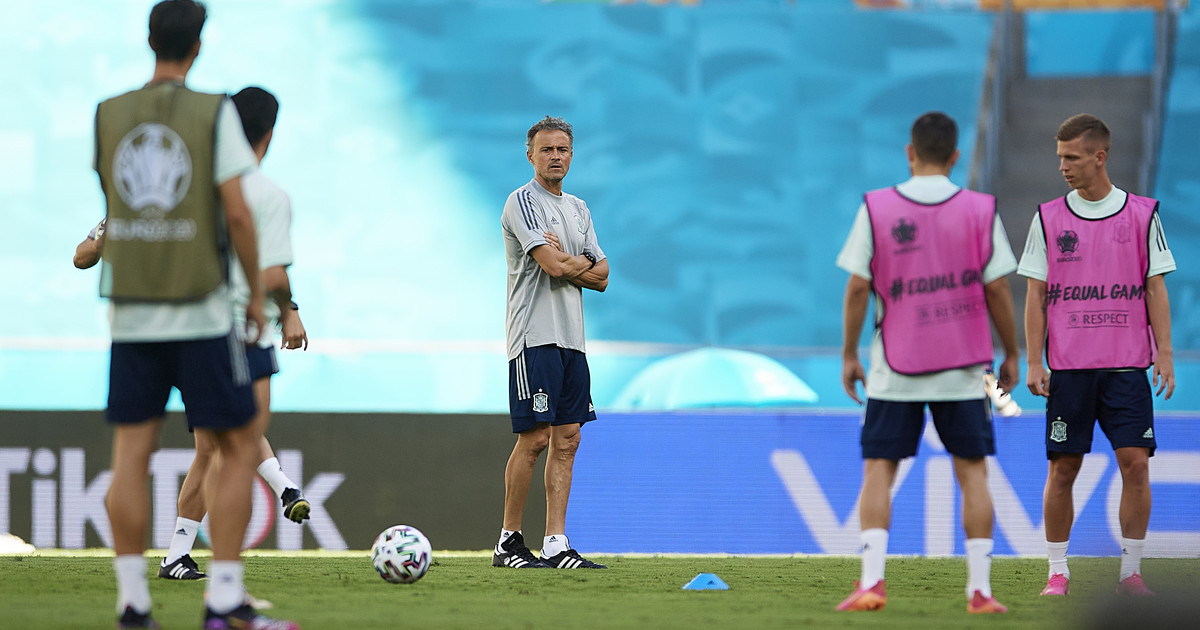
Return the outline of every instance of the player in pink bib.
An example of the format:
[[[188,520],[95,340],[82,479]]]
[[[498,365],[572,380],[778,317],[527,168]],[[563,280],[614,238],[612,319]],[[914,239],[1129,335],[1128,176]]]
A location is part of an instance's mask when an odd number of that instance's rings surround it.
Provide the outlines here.
[[[959,156],[956,123],[942,112],[930,112],[916,119],[906,152],[913,177],[895,187],[867,193],[836,264],[851,274],[846,289],[844,318],[843,383],[848,395],[861,404],[856,385],[862,381],[867,399],[862,428],[863,483],[858,506],[861,526],[862,572],[853,592],[836,609],[844,611],[878,610],[887,603],[884,574],[890,522],[890,491],[901,459],[915,456],[925,428],[925,408],[929,408],[941,444],[951,455],[962,492],[968,575],[966,594],[969,613],[1003,613],[1007,610],[992,594],[990,582],[993,510],[986,480],[986,457],[996,451],[989,403],[982,388],[984,369],[995,361],[989,317],[997,326],[1006,356],[998,371],[1000,387],[1011,390],[1018,378],[1018,351],[1012,297],[1006,276],[1017,268],[992,196],[958,188],[948,177]],[[871,294],[876,298],[877,326],[872,341],[869,379],[858,357],[859,339]]]
[[[1148,461],[1156,449],[1153,416],[1153,393],[1145,371],[1153,364],[1153,385],[1169,400],[1175,385],[1170,328],[1170,310],[1164,275],[1176,268],[1161,228],[1157,201],[1114,188],[1105,169],[1112,136],[1103,121],[1086,113],[1066,119],[1056,134],[1060,170],[1072,192],[1040,206],[1032,224],[1018,272],[1028,278],[1025,319],[1028,354],[1028,387],[1033,394],[1047,397],[1045,444],[1049,461],[1043,508],[1050,575],[1042,595],[1068,595],[1067,547],[1074,518],[1073,485],[1091,445],[1097,421],[1113,446],[1123,482],[1119,509],[1122,553],[1118,593],[1137,596],[1154,595],[1143,582],[1140,570],[1151,505]],[[1043,351],[1052,373],[1043,366]]]

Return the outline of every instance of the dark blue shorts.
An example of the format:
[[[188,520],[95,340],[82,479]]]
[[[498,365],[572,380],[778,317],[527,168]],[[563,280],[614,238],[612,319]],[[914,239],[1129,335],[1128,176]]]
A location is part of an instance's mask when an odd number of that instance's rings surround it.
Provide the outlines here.
[[[1056,371],[1051,373],[1049,381],[1049,396],[1047,400],[1046,446],[1048,458],[1055,453],[1083,454],[1091,451],[1094,428],[1097,421],[1114,449],[1125,447],[1145,447],[1153,455],[1156,448],[1154,429],[1153,400],[1149,380],[1145,371],[1117,371],[1087,370],[1083,371]]]
[[[264,348],[257,345],[251,346],[246,346],[246,354],[251,380],[256,381],[263,378],[268,378],[280,372],[274,347],[268,347]]]
[[[917,402],[876,400],[868,398],[861,439],[863,459],[886,459],[895,461],[916,455],[925,424],[924,408],[928,403],[938,435],[947,451],[956,456],[973,459],[995,454],[994,436],[990,405],[985,397],[977,400]]]
[[[110,385],[106,418],[111,423],[137,423],[163,416],[172,386],[180,390],[189,427],[198,428],[229,429],[245,425],[256,412],[244,345],[232,332],[226,336],[198,340],[153,342],[113,342],[110,357]]]
[[[554,345],[545,345],[524,349],[521,355],[509,362],[510,415],[514,433],[521,433],[534,428],[539,423],[558,425],[589,422],[596,418],[590,394],[590,373],[585,354],[575,350],[564,349]]]

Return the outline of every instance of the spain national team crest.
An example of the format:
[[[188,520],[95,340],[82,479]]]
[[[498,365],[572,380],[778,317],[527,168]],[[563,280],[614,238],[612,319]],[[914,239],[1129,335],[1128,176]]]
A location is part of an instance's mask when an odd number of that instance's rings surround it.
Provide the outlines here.
[[[1129,243],[1132,239],[1132,231],[1133,233],[1131,222],[1127,217],[1122,216],[1115,225],[1113,236],[1115,241],[1122,244]]]
[[[575,214],[574,217],[576,221],[578,229],[581,234],[585,234],[587,230],[586,229],[586,224],[583,218],[579,214]]]
[[[1055,442],[1065,442],[1067,439],[1067,424],[1060,420],[1055,420],[1051,425],[1050,439]]]
[[[548,404],[549,400],[547,394],[539,390],[539,393],[534,394],[533,399],[532,408],[534,412],[540,413],[548,411]]]

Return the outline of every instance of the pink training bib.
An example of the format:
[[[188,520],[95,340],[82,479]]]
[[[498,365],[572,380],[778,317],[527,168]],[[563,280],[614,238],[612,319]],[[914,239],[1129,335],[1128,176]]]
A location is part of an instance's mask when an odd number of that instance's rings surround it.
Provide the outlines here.
[[[1041,205],[1039,211],[1047,247],[1047,357],[1051,370],[1148,368],[1154,358],[1145,298],[1145,280],[1149,265],[1148,240],[1151,221],[1158,205],[1156,200],[1129,194],[1125,206],[1115,214],[1100,220],[1086,219],[1074,214],[1064,196]]]
[[[873,233],[872,284],[883,313],[880,327],[886,360],[894,371],[904,374],[922,374],[992,362],[994,354],[982,273],[991,256],[995,208],[994,196],[963,189],[942,204],[922,204],[906,198],[893,188],[868,192],[865,197]]]

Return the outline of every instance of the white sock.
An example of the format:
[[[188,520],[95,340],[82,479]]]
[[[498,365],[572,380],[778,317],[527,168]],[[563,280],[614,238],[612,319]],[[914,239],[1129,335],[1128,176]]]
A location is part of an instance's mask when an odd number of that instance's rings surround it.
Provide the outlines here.
[[[859,588],[868,589],[872,587],[878,582],[884,579],[884,574],[888,540],[889,535],[888,530],[881,528],[873,528],[862,531],[860,537],[862,548],[862,568]]]
[[[226,614],[239,607],[244,603],[245,597],[243,581],[243,564],[239,561],[214,561],[210,563],[207,573],[209,576],[206,594],[208,609],[217,614]]]
[[[1122,537],[1121,542],[1122,550],[1120,570],[1120,580],[1124,580],[1136,573],[1140,573],[1140,563],[1143,555],[1145,543],[1145,539],[1133,539]]]
[[[132,608],[140,614],[148,614],[151,609],[152,602],[148,586],[145,556],[131,554],[116,556],[113,561],[113,566],[117,581],[117,615],[122,614],[127,606]]]
[[[520,529],[516,531],[508,530],[502,528],[501,532],[496,548],[497,553],[502,551],[501,546],[515,533],[519,533]]]
[[[1060,574],[1069,579],[1070,573],[1067,563],[1067,552],[1069,540],[1060,542],[1046,542],[1049,564],[1049,577],[1055,574]]]
[[[265,460],[257,467],[257,471],[260,477],[267,482],[274,492],[277,498],[282,498],[282,493],[289,488],[293,488],[300,489],[299,485],[294,482],[283,472],[280,464],[277,458],[272,457]]]
[[[992,539],[975,538],[966,540],[966,546],[968,569],[967,598],[973,597],[974,592],[978,591],[986,598],[992,595],[990,584],[990,573],[992,562],[992,554],[994,543]]]
[[[200,522],[178,516],[175,528],[175,532],[173,536],[166,556],[161,566],[166,566],[176,561],[185,555],[190,554],[199,531]]]
[[[541,552],[542,557],[550,557],[571,549],[567,537],[563,534],[554,534],[556,535],[545,536]]]

